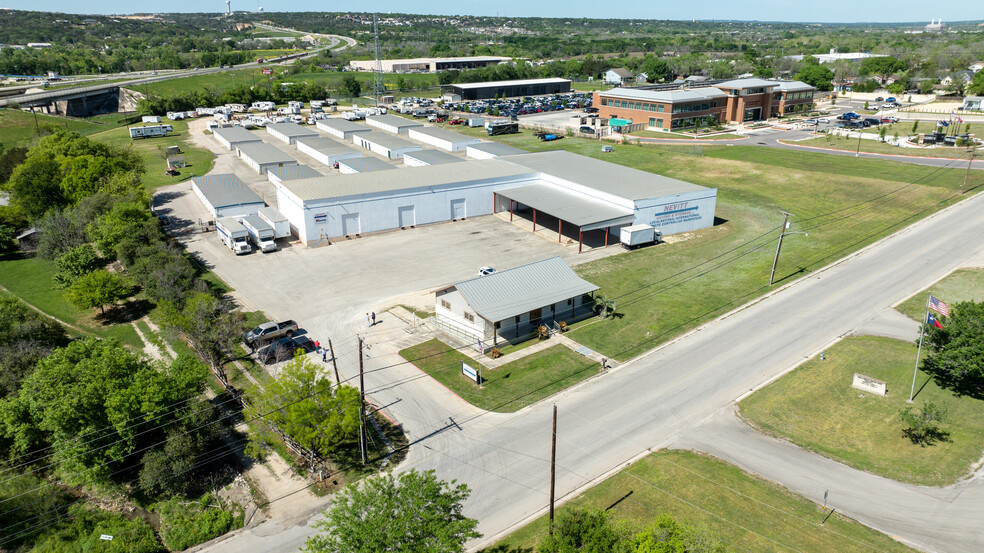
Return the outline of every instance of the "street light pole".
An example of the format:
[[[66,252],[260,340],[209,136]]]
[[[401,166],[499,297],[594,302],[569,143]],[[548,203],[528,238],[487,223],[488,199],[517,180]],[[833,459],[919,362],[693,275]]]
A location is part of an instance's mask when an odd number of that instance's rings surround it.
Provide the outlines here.
[[[779,255],[785,234],[785,231],[788,227],[788,221],[791,214],[781,210],[780,211],[785,217],[778,243],[773,265],[770,276],[769,285],[773,285],[774,277],[776,271]]]

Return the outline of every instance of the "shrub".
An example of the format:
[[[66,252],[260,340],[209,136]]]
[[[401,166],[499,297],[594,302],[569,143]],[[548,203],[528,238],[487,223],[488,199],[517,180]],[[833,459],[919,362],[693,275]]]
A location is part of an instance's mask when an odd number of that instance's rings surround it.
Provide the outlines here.
[[[561,333],[566,332],[569,328],[569,324],[565,321],[558,321],[558,326],[560,330]]]
[[[549,331],[548,327],[544,325],[540,325],[537,329],[537,336],[539,340],[544,340],[549,338]]]
[[[156,505],[154,509],[161,516],[160,536],[167,548],[173,551],[183,550],[212,539],[242,526],[244,515],[237,507],[234,512],[226,509],[220,500],[212,494],[206,494],[196,501],[188,503],[176,498]]]
[[[489,355],[492,359],[496,359],[502,356],[502,352],[499,347],[494,347],[489,351]]]

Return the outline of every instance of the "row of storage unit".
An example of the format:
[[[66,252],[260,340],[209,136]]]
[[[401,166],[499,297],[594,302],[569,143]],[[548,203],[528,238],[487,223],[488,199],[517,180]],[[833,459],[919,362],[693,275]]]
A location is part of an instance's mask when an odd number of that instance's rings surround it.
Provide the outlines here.
[[[307,138],[317,138],[319,135],[316,130],[293,123],[275,123],[266,125],[267,132],[273,137],[287,144],[295,144],[298,139]]]
[[[333,119],[318,120],[315,127],[337,138],[347,141],[351,141],[354,135],[362,133],[370,133],[372,129],[363,125],[343,119]]]
[[[391,170],[395,169],[394,166],[376,158],[368,157],[359,157],[355,158],[349,158],[338,161],[338,167],[341,174],[349,174],[364,173]]]
[[[451,152],[456,152],[465,151],[469,145],[479,144],[483,141],[478,138],[466,136],[459,133],[436,127],[420,127],[409,129],[407,134],[409,138]]]
[[[251,142],[249,143],[241,143],[236,145],[237,155],[250,167],[260,174],[265,174],[268,169],[278,167],[292,166],[298,164],[297,160],[282,151],[274,145],[262,142]]]
[[[421,151],[408,152],[403,155],[403,161],[405,165],[414,167],[465,162],[465,159],[448,153],[436,150],[419,150]]]
[[[418,151],[423,149],[420,145],[410,142],[399,137],[377,132],[358,134],[353,137],[353,142],[357,145],[389,159],[401,159],[406,152]]]
[[[410,129],[423,127],[422,123],[393,115],[377,115],[366,117],[366,123],[370,126],[397,135],[407,135]]]
[[[271,168],[267,170],[267,176],[269,181],[274,184],[289,180],[296,180],[306,178],[311,178],[323,176],[320,172],[306,165],[294,165],[290,166]]]
[[[262,138],[258,135],[251,132],[241,127],[212,128],[213,135],[218,142],[230,150],[235,150],[239,144],[262,142]]]
[[[302,138],[297,141],[297,147],[299,151],[310,156],[319,162],[329,167],[333,167],[335,163],[345,159],[362,157],[362,153],[357,151],[352,148],[342,144],[332,138],[319,137],[317,138]]]

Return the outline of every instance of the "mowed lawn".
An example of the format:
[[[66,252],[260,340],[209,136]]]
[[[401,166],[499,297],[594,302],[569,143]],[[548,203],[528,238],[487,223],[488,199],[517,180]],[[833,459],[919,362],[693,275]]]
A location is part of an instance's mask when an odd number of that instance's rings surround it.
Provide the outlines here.
[[[0,109],[0,144],[5,150],[14,147],[29,147],[37,140],[37,133],[35,115],[28,111],[22,111],[18,109]],[[116,126],[99,121],[48,115],[37,113],[37,126],[43,133],[58,128],[62,128],[78,132],[87,136]]]
[[[921,320],[925,315],[929,293],[950,305],[965,301],[984,301],[984,269],[976,268],[968,268],[955,271],[926,289],[916,294],[897,306],[896,309],[905,315],[917,321]]]
[[[732,550],[760,553],[817,552],[855,553],[916,551],[879,532],[835,512],[820,526],[822,507],[814,502],[822,499],[821,495],[810,501],[783,488],[710,456],[684,451],[661,450],[646,457],[591,488],[562,507],[558,511],[573,507],[609,510],[614,520],[631,531],[643,531],[659,514],[666,514],[687,525],[703,527]],[[548,521],[545,515],[503,539],[483,553],[533,553],[536,545],[547,533]],[[576,471],[576,467],[558,467],[560,471]]]
[[[828,350],[824,361],[815,358],[740,402],[741,413],[753,424],[769,433],[787,438],[795,444],[862,470],[907,483],[936,486],[951,484],[967,474],[984,450],[984,419],[981,415],[984,402],[968,397],[956,397],[952,392],[940,388],[921,371],[917,376],[915,406],[920,407],[926,402],[933,402],[947,410],[949,422],[943,427],[950,432],[950,441],[924,447],[914,444],[902,435],[904,425],[899,418],[899,411],[907,406],[916,354],[916,344],[883,337],[860,336],[848,338]],[[859,373],[888,383],[888,396],[883,397],[851,388],[854,373]]]
[[[167,121],[175,130],[167,136],[135,140],[130,138],[128,127],[121,127],[92,135],[90,138],[97,141],[130,149],[139,154],[144,163],[146,172],[141,178],[146,190],[152,191],[158,187],[187,180],[193,175],[204,175],[210,171],[214,162],[214,155],[211,151],[194,145],[190,138],[187,121]],[[167,146],[179,145],[187,166],[179,170],[180,175],[172,177],[165,174],[166,165],[165,161]]]
[[[494,369],[482,368],[481,373],[484,385],[479,386],[462,374],[462,361],[478,371],[479,364],[436,338],[400,351],[399,355],[438,381],[466,401],[482,409],[499,412],[513,412],[571,386],[599,372],[600,367],[598,363],[573,352],[563,345],[556,345]]]
[[[905,156],[934,157],[964,159],[969,159],[968,149],[964,147],[941,147],[937,148],[923,147],[902,147],[874,140],[862,139],[860,145],[860,152]],[[858,150],[858,139],[855,134],[853,138],[839,135],[831,135],[823,137],[797,141],[789,141],[790,144],[849,151],[854,152]],[[906,137],[906,131],[899,129],[899,137]],[[885,139],[893,137],[893,131],[889,131]]]

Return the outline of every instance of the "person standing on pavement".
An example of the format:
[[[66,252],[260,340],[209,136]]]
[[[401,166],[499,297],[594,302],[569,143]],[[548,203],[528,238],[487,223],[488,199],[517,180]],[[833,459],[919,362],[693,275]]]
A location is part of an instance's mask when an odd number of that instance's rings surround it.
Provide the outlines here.
[[[325,363],[327,362],[327,358],[328,350],[327,348],[321,348],[322,358],[322,362]]]
[[[371,325],[371,321],[369,313],[366,313],[366,319],[367,327],[368,329]]]
[[[376,323],[376,316],[374,312],[372,312],[371,315],[371,319],[372,323],[371,326],[374,326]]]

